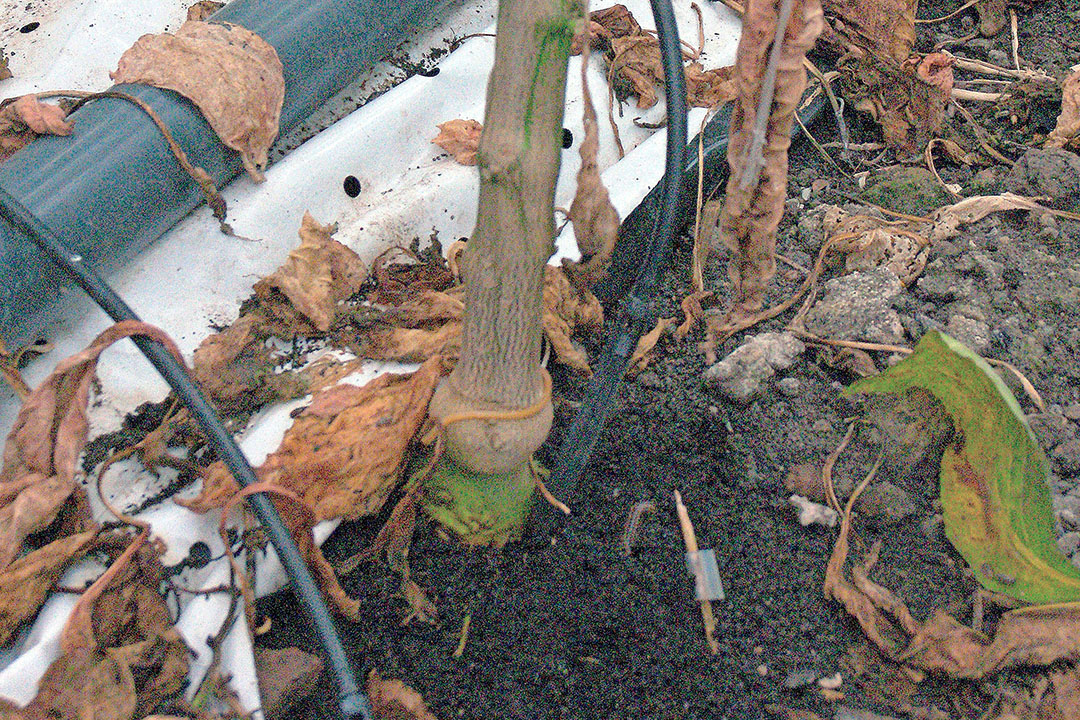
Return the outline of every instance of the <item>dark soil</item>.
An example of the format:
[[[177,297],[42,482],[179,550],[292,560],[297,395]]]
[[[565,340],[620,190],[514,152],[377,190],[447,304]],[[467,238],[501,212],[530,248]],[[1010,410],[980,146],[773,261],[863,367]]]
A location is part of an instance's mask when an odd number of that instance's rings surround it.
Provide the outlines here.
[[[825,566],[836,539],[836,529],[800,525],[783,481],[792,465],[821,464],[864,405],[840,397],[839,390],[856,376],[830,366],[827,351],[811,348],[747,404],[727,402],[705,388],[699,332],[680,344],[664,340],[656,363],[625,385],[572,504],[577,514],[555,545],[537,550],[518,543],[501,551],[465,550],[421,520],[409,556],[413,579],[432,594],[441,624],[402,623],[408,607],[397,595],[401,580],[381,564],[363,566],[344,580],[347,591],[362,603],[363,624],[340,624],[361,678],[373,667],[416,688],[439,719],[541,718],[759,718],[801,707],[831,719],[836,702],[899,717],[979,717],[995,697],[930,677],[905,698],[879,693],[851,669],[865,636],[840,605],[822,596]],[[966,291],[928,292],[913,282],[896,302],[910,344],[929,327],[946,327],[957,314],[986,326],[990,339],[981,353],[1016,364],[1042,394],[1050,410],[1032,419],[1056,467],[1054,494],[1067,498],[1080,479],[1067,454],[1053,451],[1077,436],[1077,423],[1061,414],[1080,401],[1080,223],[1013,213],[989,217],[932,249],[925,276]],[[866,510],[855,527],[864,542],[884,541],[874,578],[901,596],[921,621],[935,608],[947,608],[963,621],[969,619],[975,582],[940,530],[934,447],[916,462],[886,462],[880,477],[903,492],[903,518]],[[804,219],[821,203],[846,204],[856,185],[803,142],[792,151],[789,208],[777,250],[809,267],[822,239]],[[1051,0],[1021,14],[1020,52],[1057,77],[1080,60],[1075,1]],[[715,547],[727,598],[714,604],[720,653],[707,651],[672,500],[673,489],[682,492],[703,547]],[[274,621],[264,645],[313,647],[291,595],[284,593],[262,600],[259,610]],[[868,470],[882,434],[862,431],[835,470],[838,486],[850,488]],[[325,546],[331,559],[344,557],[367,545],[386,516],[341,527]],[[556,448],[584,390],[582,381],[555,373],[558,414],[550,445]],[[619,551],[630,507],[644,499],[656,502],[628,558]],[[669,274],[660,315],[681,317],[677,302],[687,293],[684,271]],[[324,680],[325,691],[293,712],[299,717],[333,717],[333,688]],[[782,264],[766,305],[784,300],[802,279]],[[969,53],[957,45],[953,52],[985,59],[989,49],[1009,50],[1008,30]],[[843,672],[842,698],[825,699],[814,680]],[[973,169],[944,166],[941,174],[972,195]],[[963,15],[932,30],[955,38],[967,34],[974,17]],[[856,143],[879,140],[873,125],[851,117]],[[821,143],[837,140],[835,123],[825,115],[813,129]],[[1027,142],[1046,127],[1009,127],[1009,143]],[[922,17],[944,16],[958,3],[931,2],[919,10]],[[710,288],[726,285],[722,258],[710,267]],[[452,657],[467,615],[472,623],[462,657]],[[999,165],[988,177],[996,192],[1004,189],[1008,168]],[[790,313],[748,332],[781,331]],[[689,245],[682,239],[674,267],[688,268]],[[802,192],[817,178],[829,183],[804,202]],[[746,340],[737,335],[717,350],[721,358]],[[977,116],[992,130],[1002,121],[986,110]],[[1026,149],[1016,144],[1003,150],[1014,159]],[[880,352],[872,357],[881,368],[891,360]],[[986,267],[1000,267],[997,281],[986,276]],[[794,377],[782,393],[776,380]]]

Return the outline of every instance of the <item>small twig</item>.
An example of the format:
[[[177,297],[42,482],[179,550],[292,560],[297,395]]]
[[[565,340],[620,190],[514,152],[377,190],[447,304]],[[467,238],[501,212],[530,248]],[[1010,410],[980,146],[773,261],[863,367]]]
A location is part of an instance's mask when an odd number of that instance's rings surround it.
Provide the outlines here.
[[[704,51],[705,41],[703,17],[702,11],[700,7],[696,2],[691,2],[691,8],[695,13],[697,18],[698,40],[698,47],[692,59],[695,60],[699,58]]]
[[[825,497],[830,507],[838,513],[842,512],[835,490],[832,474],[833,469],[840,456],[854,436],[857,426],[856,422],[851,422],[844,437],[838,445],[829,455],[823,464],[821,474]]]
[[[970,71],[992,76],[1007,77],[1024,80],[1038,80],[1052,82],[1053,78],[1040,70],[1029,70],[1005,68],[985,61],[958,57],[954,57],[953,64],[955,69]]]
[[[820,83],[833,111],[841,138],[842,150],[841,157],[847,162],[850,158],[850,134],[843,116],[843,100],[836,97],[831,85],[831,79],[838,74],[834,72],[824,73],[812,62],[804,57],[803,65]]]
[[[1016,12],[1014,8],[1009,8],[1011,39],[1011,47],[1014,66],[1017,71],[1021,70],[1020,62],[1018,54],[1019,43],[1018,32],[1018,21]]]
[[[566,515],[570,515],[572,511],[568,506],[556,498],[547,488],[542,480],[536,466],[530,466],[534,481],[542,496],[548,503]]]
[[[914,24],[932,24],[945,21],[961,13],[971,7],[977,4],[978,0],[970,0],[950,13],[940,17],[929,19],[915,19]]]
[[[805,125],[798,113],[794,113],[794,117],[804,135],[811,144],[828,163],[844,176],[850,177],[849,173],[835,161],[815,138]]]
[[[703,185],[704,162],[703,141],[705,122],[704,117],[699,129],[697,155],[698,176],[697,181],[694,229],[693,233],[694,241],[691,272],[692,287],[694,292],[703,292],[704,288],[703,274],[708,245],[703,238],[702,227]]]
[[[456,648],[452,653],[452,657],[457,658],[462,657],[464,651],[467,643],[471,621],[471,613],[464,617],[460,634],[459,642]]]
[[[1011,167],[1016,163],[1007,158],[991,146],[986,139],[986,135],[985,131],[977,122],[968,110],[953,99],[952,104],[971,125],[980,145],[989,156]]]
[[[989,102],[994,103],[1000,101],[1005,94],[1001,93],[983,92],[954,87],[951,91],[950,97],[955,100],[959,100],[979,102]]]
[[[656,507],[655,502],[646,500],[635,503],[632,507],[625,523],[620,545],[622,550],[622,554],[627,557],[631,556],[633,547],[639,534],[641,525],[644,515],[655,513]]]
[[[614,91],[614,78],[616,69],[614,59],[608,69],[607,80],[609,101],[608,114],[609,123],[612,129],[616,146],[620,161],[625,155],[625,151],[622,143],[619,129],[614,116],[614,109],[616,102]]]
[[[695,532],[687,511],[686,507],[683,503],[680,493],[676,490],[674,496],[679,523],[687,553],[698,553],[698,544]],[[715,638],[715,622],[710,601],[702,598],[700,605],[707,643],[713,655],[719,654],[719,646]]]
[[[944,190],[956,200],[960,200],[964,198],[944,182],[937,170],[933,156],[933,148],[936,142],[944,142],[939,138],[932,138],[927,144],[924,153],[924,159],[928,168],[932,173],[939,184]]]

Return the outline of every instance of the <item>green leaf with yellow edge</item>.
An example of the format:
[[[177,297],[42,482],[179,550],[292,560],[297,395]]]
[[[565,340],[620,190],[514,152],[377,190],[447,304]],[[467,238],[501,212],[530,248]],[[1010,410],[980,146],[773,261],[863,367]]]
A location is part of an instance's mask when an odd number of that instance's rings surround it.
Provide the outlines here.
[[[935,330],[926,334],[910,356],[882,374],[855,382],[844,393],[897,393],[920,387],[935,396],[952,420],[956,436],[944,454],[941,465],[940,486],[946,536],[971,567],[980,583],[986,588],[1035,605],[1080,600],[1080,573],[1059,550],[1055,540],[1046,455],[1038,444],[1015,398],[990,365],[957,341]]]

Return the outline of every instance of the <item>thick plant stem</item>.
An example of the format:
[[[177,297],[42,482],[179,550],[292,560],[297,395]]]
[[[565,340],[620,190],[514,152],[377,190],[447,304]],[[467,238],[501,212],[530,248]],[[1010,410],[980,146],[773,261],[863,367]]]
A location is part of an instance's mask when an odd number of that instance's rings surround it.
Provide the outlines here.
[[[569,0],[504,0],[500,1],[495,61],[489,80],[484,127],[478,153],[480,185],[477,223],[462,262],[466,299],[462,353],[458,365],[437,390],[431,404],[431,416],[447,420],[447,455],[462,468],[475,474],[518,476],[551,429],[552,411],[541,367],[543,268],[554,247],[554,190],[559,168],[562,120],[569,48],[583,11],[580,2]],[[517,417],[492,417],[490,411],[510,413],[537,406],[536,411]],[[487,417],[469,417],[476,412]]]

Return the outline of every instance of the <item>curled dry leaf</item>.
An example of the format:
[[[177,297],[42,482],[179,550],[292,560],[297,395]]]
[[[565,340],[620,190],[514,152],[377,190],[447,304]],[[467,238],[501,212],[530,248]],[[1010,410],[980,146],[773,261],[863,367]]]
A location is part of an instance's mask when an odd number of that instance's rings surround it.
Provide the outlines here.
[[[640,338],[629,361],[629,368],[631,373],[638,373],[646,369],[653,359],[653,352],[659,340],[678,319],[674,317],[669,318],[659,318],[654,328]]]
[[[62,654],[49,667],[40,681],[37,694],[23,711],[24,718],[94,718],[98,720],[126,720],[145,717],[164,701],[175,698],[186,684],[189,651],[173,624],[168,607],[159,590],[164,571],[145,530],[81,597],[64,627],[60,642]]]
[[[573,223],[575,236],[583,260],[581,264],[564,261],[567,274],[577,287],[582,290],[590,288],[606,276],[618,235],[620,219],[610,200],[608,192],[601,179],[597,159],[599,145],[597,118],[587,80],[588,48],[585,48],[581,70],[583,100],[583,126],[586,134],[579,150],[581,165],[577,177],[576,193],[570,208],[570,219]]]
[[[194,351],[193,360],[194,374],[201,388],[228,412],[238,409],[237,404],[256,406],[278,396],[276,383],[280,377],[274,373],[276,361],[270,348],[264,342],[269,335],[263,328],[269,321],[264,312],[255,311],[242,316],[226,328],[207,337]]]
[[[463,165],[476,165],[479,142],[483,127],[479,122],[471,119],[454,119],[436,125],[441,132],[431,141],[453,157],[457,162]]]
[[[692,107],[714,108],[724,103],[734,100],[737,95],[734,82],[732,78],[734,66],[728,66],[705,71],[699,62],[692,62],[685,68],[688,101]]]
[[[373,260],[371,274],[375,282],[375,290],[368,296],[368,300],[373,303],[386,305],[399,305],[430,290],[441,291],[450,289],[455,283],[454,273],[450,267],[450,263],[434,252],[430,253],[426,261],[410,251],[400,247],[392,247]]]
[[[438,720],[435,716],[428,710],[420,694],[400,680],[383,680],[376,669],[372,669],[368,675],[367,686],[367,694],[375,716],[381,720]]]
[[[144,35],[121,56],[117,70],[109,75],[117,83],[141,83],[172,90],[181,94],[196,105],[224,144],[240,153],[243,164],[249,175],[258,182],[263,179],[261,169],[267,161],[267,153],[277,135],[284,94],[283,68],[274,48],[255,34],[239,26],[227,23],[213,24],[197,21],[184,22],[177,34]]]
[[[1080,69],[1077,69],[1062,82],[1062,108],[1054,129],[1048,136],[1044,148],[1059,148],[1070,146],[1075,149],[1080,149]]]
[[[65,119],[68,112],[58,105],[44,104],[38,101],[35,95],[25,95],[0,107],[0,161],[3,161],[32,142],[38,135],[47,134],[63,136],[70,135],[73,130],[73,123]]]
[[[591,374],[586,355],[572,344],[571,337],[577,330],[597,331],[603,326],[603,310],[597,298],[590,292],[581,293],[574,287],[562,269],[550,265],[545,267],[543,298],[544,307],[542,322],[545,334],[553,349],[558,362],[586,375]]]
[[[256,471],[260,481],[295,493],[312,508],[318,520],[343,517],[355,518],[378,511],[399,481],[407,448],[425,418],[430,397],[444,370],[441,357],[433,357],[412,374],[384,374],[361,387],[343,384],[319,392],[286,433],[280,446]],[[200,496],[180,503],[198,513],[221,507],[238,492],[238,486],[222,463],[218,462],[208,467]]]
[[[947,53],[939,52],[934,52],[925,56],[918,64],[916,68],[916,76],[927,84],[939,89],[944,99],[947,100],[951,95],[954,81],[952,69],[956,59]]]
[[[97,534],[97,530],[93,530],[61,538],[16,560],[0,573],[0,646],[6,646],[23,623],[33,618],[51,590],[54,583],[70,563],[82,557]]]
[[[917,0],[825,0],[822,4],[834,36],[842,43],[843,49],[853,53],[857,57],[869,55],[898,65],[906,61],[910,54],[916,39],[914,19],[918,4]]]
[[[817,0],[795,0],[784,36],[776,72],[775,94],[765,126],[757,116],[773,38],[776,33],[778,8],[771,2],[751,2],[744,16],[744,26],[737,53],[735,80],[738,96],[732,116],[728,155],[731,172],[726,189],[727,194],[719,225],[720,238],[734,253],[728,272],[734,286],[733,317],[752,315],[761,307],[766,284],[775,272],[775,233],[783,213],[787,180],[787,150],[790,142],[794,113],[806,83],[806,74],[802,63],[823,26],[822,12]]]
[[[338,303],[356,293],[367,276],[363,263],[355,252],[331,237],[337,228],[336,224],[320,225],[310,214],[305,212],[299,232],[301,244],[291,252],[285,263],[272,274],[256,283],[255,291],[263,307],[286,322],[293,320],[297,311],[319,332],[328,332],[335,317]],[[288,303],[281,303],[277,293],[282,294]]]
[[[631,94],[638,96],[637,106],[640,110],[650,108],[658,101],[656,86],[662,84],[664,75],[658,41],[649,34],[639,34],[613,38],[611,42],[611,53],[610,64],[616,96],[622,101]]]
[[[8,65],[8,59],[4,48],[0,47],[0,81],[13,77]]]
[[[83,351],[60,362],[51,374],[25,399],[6,442],[0,474],[0,569],[7,567],[19,551],[26,536],[48,526],[76,488],[75,473],[77,460],[86,442],[88,430],[87,404],[99,357],[104,350],[117,341],[135,335],[145,336],[162,343],[183,363],[180,352],[164,332],[153,326],[141,322],[123,321],[104,331]]]
[[[958,231],[960,227],[977,221],[994,212],[1017,210],[1033,210],[1039,208],[1039,204],[1029,198],[1009,193],[993,196],[976,196],[967,198],[951,205],[940,208],[933,215],[929,236],[930,242],[937,242],[953,237]]]
[[[823,218],[823,228],[833,247],[846,254],[845,268],[849,272],[870,270],[880,267],[890,268],[905,286],[914,281],[925,269],[929,247],[929,240],[917,233],[903,227],[903,223],[890,222],[868,215],[853,215],[837,206],[828,206]]]

